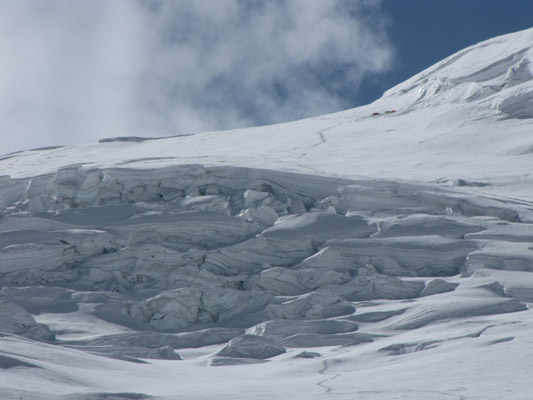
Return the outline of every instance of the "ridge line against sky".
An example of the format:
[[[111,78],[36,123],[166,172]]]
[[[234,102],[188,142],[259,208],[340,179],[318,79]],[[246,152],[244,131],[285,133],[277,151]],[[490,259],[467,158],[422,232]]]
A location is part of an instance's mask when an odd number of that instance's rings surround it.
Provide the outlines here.
[[[107,1],[56,0],[50,3],[33,0],[5,0],[0,5],[0,116],[1,154],[36,147],[87,143],[114,136],[159,136],[269,124],[324,114],[369,103],[379,97],[386,90],[454,52],[483,40],[529,27],[528,16],[533,15],[533,1],[514,0],[511,7],[503,0],[485,0],[482,8],[477,1],[452,0],[424,2],[416,0],[289,0],[223,0],[182,0],[174,2],[161,0]]]

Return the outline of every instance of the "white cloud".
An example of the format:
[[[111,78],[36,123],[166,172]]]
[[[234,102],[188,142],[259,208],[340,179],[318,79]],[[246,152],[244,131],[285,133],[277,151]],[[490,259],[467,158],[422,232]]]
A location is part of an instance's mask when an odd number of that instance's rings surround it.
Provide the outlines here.
[[[105,137],[125,135],[156,136],[278,122],[342,109],[348,105],[347,94],[355,91],[366,76],[384,71],[390,66],[393,52],[386,35],[386,19],[377,0],[245,0],[90,0],[3,0],[0,7],[0,153],[31,147],[90,142]]]

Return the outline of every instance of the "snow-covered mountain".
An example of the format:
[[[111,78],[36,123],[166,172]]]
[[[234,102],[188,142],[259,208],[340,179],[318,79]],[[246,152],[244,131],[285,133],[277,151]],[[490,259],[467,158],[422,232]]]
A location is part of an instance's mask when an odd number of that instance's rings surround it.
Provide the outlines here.
[[[0,398],[5,399],[216,399],[220,398],[311,399],[526,399],[530,397],[530,378],[533,340],[533,230],[533,28],[486,41],[459,52],[392,89],[370,105],[330,115],[273,126],[163,138],[115,138],[84,146],[37,149],[0,156],[0,320]]]

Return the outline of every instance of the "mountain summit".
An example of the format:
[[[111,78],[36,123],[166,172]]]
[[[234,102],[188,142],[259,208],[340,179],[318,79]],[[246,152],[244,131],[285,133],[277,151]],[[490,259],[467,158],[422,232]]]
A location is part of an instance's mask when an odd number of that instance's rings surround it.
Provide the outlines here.
[[[500,113],[501,118],[510,118],[527,119],[533,117],[533,28],[524,31],[495,38],[470,47],[447,58],[386,92],[384,97],[394,101],[398,99],[412,109],[429,107],[449,103],[455,104],[476,103],[483,107]]]

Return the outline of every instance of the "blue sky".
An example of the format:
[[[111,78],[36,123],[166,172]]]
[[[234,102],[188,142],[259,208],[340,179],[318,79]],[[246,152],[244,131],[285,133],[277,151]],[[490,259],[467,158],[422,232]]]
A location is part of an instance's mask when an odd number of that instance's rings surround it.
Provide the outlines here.
[[[44,2],[39,0],[2,0],[0,8],[0,154],[23,149],[94,142],[105,137],[128,136],[160,136],[270,124],[324,114],[366,104],[378,98],[386,90],[462,48],[495,36],[532,27],[533,0],[112,0],[56,0]]]

